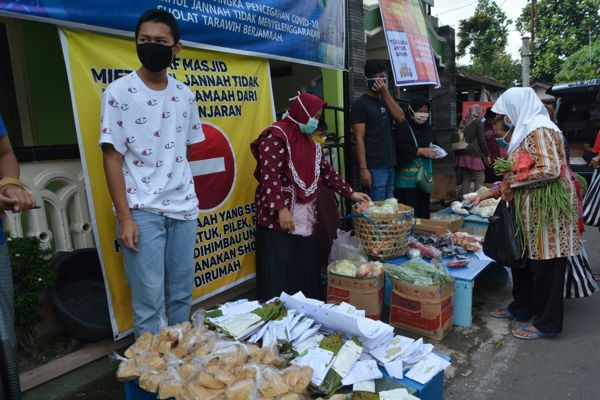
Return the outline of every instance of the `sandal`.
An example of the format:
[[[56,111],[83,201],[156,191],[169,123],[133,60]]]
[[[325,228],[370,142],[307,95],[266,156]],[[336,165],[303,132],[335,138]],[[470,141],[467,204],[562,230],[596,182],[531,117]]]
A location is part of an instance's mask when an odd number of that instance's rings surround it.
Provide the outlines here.
[[[512,329],[512,335],[516,338],[526,340],[532,340],[544,338],[555,337],[559,335],[559,333],[544,333],[540,331],[532,325],[523,324],[516,328]]]
[[[509,309],[505,307],[506,308],[502,308],[494,310],[489,312],[489,316],[493,317],[493,318],[509,320],[526,321],[530,319],[531,318],[520,318],[515,315],[511,313]]]

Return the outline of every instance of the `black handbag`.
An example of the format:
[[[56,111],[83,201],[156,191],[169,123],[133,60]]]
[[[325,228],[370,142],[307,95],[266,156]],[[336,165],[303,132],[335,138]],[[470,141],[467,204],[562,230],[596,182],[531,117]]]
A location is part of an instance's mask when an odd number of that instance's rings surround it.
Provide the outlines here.
[[[519,235],[515,217],[515,212],[508,202],[501,200],[497,207],[493,216],[489,218],[489,226],[484,239],[483,250],[486,255],[491,258],[499,264],[511,268],[521,268],[525,266],[523,249],[521,239]]]

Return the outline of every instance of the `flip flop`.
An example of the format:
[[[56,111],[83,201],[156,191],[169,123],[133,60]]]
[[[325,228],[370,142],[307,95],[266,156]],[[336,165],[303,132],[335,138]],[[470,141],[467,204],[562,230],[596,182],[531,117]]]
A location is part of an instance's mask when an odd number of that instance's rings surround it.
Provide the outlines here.
[[[489,316],[499,319],[503,319],[512,321],[513,320],[521,321],[523,322],[529,320],[529,318],[526,319],[517,317],[517,316],[512,313],[511,313],[509,309],[505,307],[506,308],[502,308],[494,310],[489,312]]]
[[[519,339],[528,340],[533,340],[537,339],[555,337],[559,335],[558,333],[544,333],[538,330],[531,325],[524,324],[512,330],[512,336]]]

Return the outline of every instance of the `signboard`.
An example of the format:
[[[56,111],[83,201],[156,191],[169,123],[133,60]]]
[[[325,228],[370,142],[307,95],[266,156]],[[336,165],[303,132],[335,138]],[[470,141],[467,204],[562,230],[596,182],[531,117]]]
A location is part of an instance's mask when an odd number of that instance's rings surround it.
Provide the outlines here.
[[[184,48],[175,59],[169,73],[188,85],[195,94],[206,140],[191,147],[189,158],[201,211],[197,221],[198,227],[195,250],[195,273],[193,285],[193,300],[198,302],[252,278],[255,273],[255,217],[254,194],[257,183],[253,175],[256,163],[250,151],[250,144],[266,126],[273,122],[274,116],[268,64],[267,60],[201,50]],[[94,233],[107,287],[114,337],[119,338],[130,332],[133,326],[130,292],[123,266],[122,255],[115,250],[115,218],[102,167],[102,153],[98,144],[102,90],[113,81],[137,69],[139,64],[133,41],[91,33],[63,30],[61,36],[69,79],[88,198],[93,219]]]
[[[148,9],[158,8],[168,11],[179,21],[182,39],[192,46],[240,54],[255,55],[339,69],[344,69],[345,51],[345,0],[253,0],[249,1],[235,0],[133,0],[124,2],[113,0],[72,0],[6,1],[0,0],[0,15],[46,20],[63,26],[98,30],[106,32],[131,35],[141,14]]]
[[[382,18],[388,49],[396,86],[406,86],[432,84],[439,88],[440,84],[433,51],[431,47],[425,22],[419,0],[379,0],[379,6]]]

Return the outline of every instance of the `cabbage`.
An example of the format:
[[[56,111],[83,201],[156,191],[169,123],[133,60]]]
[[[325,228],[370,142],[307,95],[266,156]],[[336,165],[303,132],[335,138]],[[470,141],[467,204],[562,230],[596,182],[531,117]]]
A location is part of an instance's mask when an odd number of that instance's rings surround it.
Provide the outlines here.
[[[335,261],[333,266],[330,271],[335,274],[345,276],[352,277],[356,277],[357,271],[356,265],[352,261],[348,260],[339,260]]]

